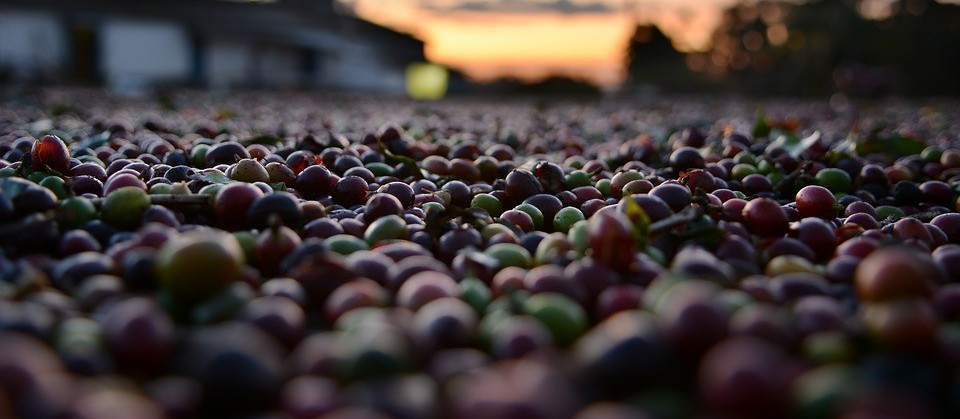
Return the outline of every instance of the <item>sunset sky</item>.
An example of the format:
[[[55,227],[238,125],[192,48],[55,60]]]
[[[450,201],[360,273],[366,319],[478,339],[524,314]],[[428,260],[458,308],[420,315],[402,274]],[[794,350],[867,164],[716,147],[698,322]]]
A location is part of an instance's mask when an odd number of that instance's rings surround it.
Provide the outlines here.
[[[347,0],[361,17],[396,29],[414,34],[425,41],[427,59],[464,70],[473,79],[488,80],[507,75],[531,80],[556,73],[582,77],[607,86],[618,84],[623,78],[622,65],[626,42],[636,21],[654,21],[673,37],[678,48],[687,50],[703,48],[718,18],[718,11],[737,0],[658,0],[646,1],[624,0]]]
[[[585,78],[606,86],[616,85],[623,79],[623,57],[627,40],[636,22],[654,22],[664,30],[681,50],[704,49],[723,9],[738,0],[339,0],[353,7],[357,14],[365,19],[415,35],[426,42],[426,55],[429,60],[458,68],[472,78],[483,81],[505,76],[512,76],[533,80],[551,74],[563,74]],[[893,0],[870,0],[881,4]]]

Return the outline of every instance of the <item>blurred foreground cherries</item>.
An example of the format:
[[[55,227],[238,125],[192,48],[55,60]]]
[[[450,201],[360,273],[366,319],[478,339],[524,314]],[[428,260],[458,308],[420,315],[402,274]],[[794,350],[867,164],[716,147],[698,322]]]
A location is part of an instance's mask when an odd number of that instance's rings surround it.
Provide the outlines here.
[[[783,120],[766,119],[725,101],[603,102],[456,100],[431,103],[299,93],[235,93],[220,101],[196,92],[177,92],[161,107],[147,100],[111,98],[87,91],[61,91],[54,97],[0,105],[0,416],[42,418],[153,417],[410,418],[688,418],[960,417],[960,144],[956,103],[937,107],[879,104],[846,114],[814,101],[750,103]]]

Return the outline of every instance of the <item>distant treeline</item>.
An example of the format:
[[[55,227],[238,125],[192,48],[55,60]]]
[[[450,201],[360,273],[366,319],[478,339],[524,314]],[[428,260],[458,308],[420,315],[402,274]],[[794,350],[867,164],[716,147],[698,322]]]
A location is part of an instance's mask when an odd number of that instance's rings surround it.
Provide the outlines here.
[[[627,89],[654,86],[664,91],[729,91],[757,95],[824,95],[838,92],[856,96],[901,95],[960,95],[960,6],[928,0],[897,0],[886,9],[869,8],[867,3],[875,0],[813,0],[801,3],[788,3],[776,1],[744,2],[726,9],[706,51],[686,54],[676,51],[668,38],[657,27],[642,25],[637,27],[626,51]]]
[[[541,96],[566,96],[589,97],[598,97],[602,95],[601,89],[587,80],[561,75],[553,75],[540,80],[531,82],[513,78],[507,78],[499,79],[493,82],[475,86],[472,92],[487,94],[526,96],[530,95]]]

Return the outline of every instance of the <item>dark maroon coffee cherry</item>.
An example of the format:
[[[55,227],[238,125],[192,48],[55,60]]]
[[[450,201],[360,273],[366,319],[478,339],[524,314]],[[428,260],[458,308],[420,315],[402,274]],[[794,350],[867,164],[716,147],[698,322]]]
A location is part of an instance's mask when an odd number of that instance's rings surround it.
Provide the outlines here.
[[[698,191],[711,192],[719,188],[726,188],[730,185],[719,186],[717,180],[710,172],[700,169],[693,169],[685,174],[680,180],[682,184],[686,185],[690,189],[692,193],[697,193]]]
[[[159,373],[167,368],[177,342],[176,328],[171,318],[154,301],[144,298],[130,298],[119,303],[110,310],[104,325],[104,333],[110,349],[121,368],[151,375]]]
[[[305,168],[297,175],[294,185],[297,191],[301,193],[304,198],[311,199],[319,198],[330,194],[332,178],[330,173],[325,167],[318,165],[314,165]]]
[[[751,196],[765,192],[771,192],[773,188],[773,185],[767,177],[759,174],[751,174],[741,179],[742,190],[747,196]]]
[[[292,194],[285,192],[275,192],[258,198],[250,207],[247,212],[247,217],[251,226],[257,228],[264,228],[268,227],[272,215],[276,215],[283,224],[291,228],[298,228],[302,221],[303,213],[297,200]]]
[[[440,190],[449,193],[450,197],[450,204],[460,207],[469,207],[472,196],[470,189],[465,183],[457,180],[446,182]]]
[[[753,234],[763,237],[774,237],[781,236],[787,232],[789,228],[789,221],[786,214],[777,202],[768,198],[757,198],[748,202],[743,211],[743,215],[746,225]]]
[[[669,158],[669,163],[672,168],[679,171],[686,171],[692,169],[703,169],[705,162],[703,157],[697,149],[690,147],[682,147],[672,152]]]
[[[507,175],[506,180],[505,191],[511,202],[518,203],[533,195],[541,193],[544,191],[542,186],[536,177],[529,171],[521,169],[515,169]]]
[[[217,165],[224,164],[229,165],[237,162],[243,159],[250,159],[250,154],[241,144],[234,141],[227,141],[211,147],[206,153],[205,158],[206,167],[213,167]]]
[[[403,216],[403,206],[399,200],[393,195],[386,193],[375,193],[367,201],[363,215],[366,223],[369,224],[386,215],[394,215]]]
[[[222,188],[215,197],[213,206],[214,212],[217,218],[226,229],[233,230],[242,229],[247,223],[247,217],[248,211],[257,200],[264,196],[263,192],[257,187],[247,183],[240,182],[236,182],[227,185]]]
[[[601,264],[622,272],[627,270],[633,261],[636,245],[634,240],[632,226],[626,216],[617,212],[597,213],[589,220],[588,231],[588,242],[594,259]]]
[[[555,216],[563,207],[563,205],[559,198],[550,194],[543,193],[534,195],[524,200],[523,203],[532,205],[538,209],[543,215],[544,220],[543,227],[549,231],[553,229],[553,221]]]
[[[397,198],[404,208],[409,208],[413,205],[415,194],[413,188],[405,183],[395,181],[383,185],[376,191],[379,193],[387,193]]]
[[[563,169],[558,165],[554,163],[543,161],[536,163],[533,169],[533,173],[542,186],[546,193],[555,194],[565,189],[565,177]]]
[[[106,180],[107,176],[105,169],[99,165],[94,163],[82,163],[69,169],[69,174],[71,177],[84,176],[90,176],[102,182]]]
[[[304,150],[298,150],[291,153],[285,160],[286,165],[292,170],[295,175],[297,175],[308,167],[316,164],[316,158],[312,152]]]
[[[31,168],[36,171],[46,171],[67,174],[70,168],[70,153],[65,143],[58,137],[54,135],[46,135],[41,140],[34,142],[30,150],[31,162]]]
[[[350,207],[362,204],[366,202],[369,191],[369,185],[362,178],[355,176],[346,176],[338,181],[333,188],[331,195],[334,202],[345,207]]]
[[[791,226],[790,235],[802,242],[813,251],[819,260],[826,260],[832,256],[837,245],[835,230],[832,225],[821,219],[811,217],[803,220]]]
[[[668,217],[674,213],[664,200],[655,195],[649,194],[647,195],[632,195],[621,200],[617,205],[617,209],[622,213],[626,213],[626,203],[628,199],[632,200],[642,208],[651,221],[658,221]]]
[[[691,194],[689,189],[677,183],[664,183],[653,188],[650,192],[651,195],[656,196],[661,199],[674,211],[679,211],[689,205],[691,198]]]

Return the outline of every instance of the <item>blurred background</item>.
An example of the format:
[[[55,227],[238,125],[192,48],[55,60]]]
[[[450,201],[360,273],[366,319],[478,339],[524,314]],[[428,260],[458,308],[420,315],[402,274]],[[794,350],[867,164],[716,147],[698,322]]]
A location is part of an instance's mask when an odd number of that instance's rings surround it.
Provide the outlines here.
[[[960,0],[822,0],[758,1],[716,0],[13,0],[0,0],[0,84],[23,86],[104,86],[119,92],[148,91],[170,87],[191,87],[218,90],[245,89],[309,89],[436,97],[445,94],[565,94],[732,93],[761,96],[960,96]]]

